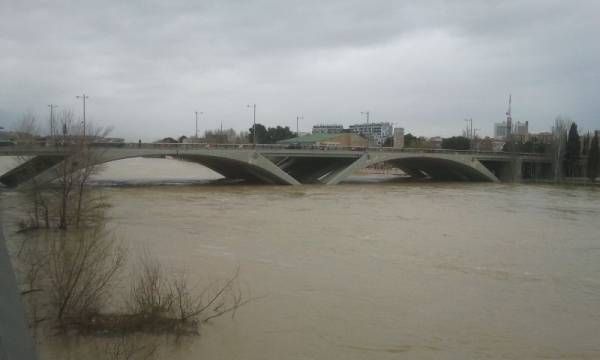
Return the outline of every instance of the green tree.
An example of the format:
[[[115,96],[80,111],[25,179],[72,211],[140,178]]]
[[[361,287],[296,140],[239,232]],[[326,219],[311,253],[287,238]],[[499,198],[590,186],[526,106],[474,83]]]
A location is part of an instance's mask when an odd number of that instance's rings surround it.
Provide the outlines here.
[[[567,170],[567,174],[570,176],[575,176],[575,173],[577,162],[580,156],[580,137],[578,133],[577,125],[576,123],[572,123],[569,130],[567,139],[565,157],[565,163]]]
[[[465,150],[469,150],[471,144],[470,139],[467,138],[462,136],[453,136],[455,137],[446,138],[442,139],[442,143],[441,145],[443,149]]]
[[[256,143],[259,144],[264,143],[267,139],[267,130],[264,125],[258,123],[256,124],[255,124],[257,136],[256,137]],[[248,140],[250,143],[254,143],[254,126],[249,128]]]
[[[587,174],[589,178],[593,183],[598,175],[599,170],[600,166],[600,150],[598,140],[598,132],[595,132],[595,134],[591,141],[588,158],[587,167]]]
[[[274,144],[281,140],[289,139],[295,137],[295,135],[288,126],[285,127],[277,126],[275,127],[269,127],[267,130],[267,138],[265,142],[266,143]]]
[[[414,147],[416,146],[418,141],[417,137],[416,137],[410,133],[408,133],[404,135],[404,146],[408,148]]]

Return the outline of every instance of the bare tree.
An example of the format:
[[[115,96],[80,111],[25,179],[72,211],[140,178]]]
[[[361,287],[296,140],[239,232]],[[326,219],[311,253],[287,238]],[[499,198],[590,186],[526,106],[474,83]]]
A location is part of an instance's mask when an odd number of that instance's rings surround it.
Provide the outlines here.
[[[89,184],[91,176],[102,170],[100,159],[104,150],[90,147],[92,139],[106,136],[110,130],[94,127],[88,124],[87,135],[83,136],[81,127],[73,122],[73,113],[67,110],[62,112],[59,118],[63,131],[58,143],[64,155],[64,160],[55,168],[58,186],[55,193],[59,203],[58,216],[58,225],[59,229],[66,229],[71,223],[80,228],[84,219],[95,219],[99,213],[95,212],[105,204],[99,198],[89,196]]]
[[[32,111],[28,111],[21,116],[15,128],[16,141],[20,144],[30,144],[34,143],[36,138],[39,134],[40,130],[39,125],[35,116]]]

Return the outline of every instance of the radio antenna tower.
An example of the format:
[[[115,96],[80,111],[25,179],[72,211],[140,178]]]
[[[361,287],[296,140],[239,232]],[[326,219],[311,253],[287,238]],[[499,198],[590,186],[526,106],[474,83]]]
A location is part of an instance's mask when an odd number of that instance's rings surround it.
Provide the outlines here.
[[[512,99],[512,95],[510,94],[509,93],[508,111],[506,112],[507,120],[506,118],[507,135],[509,135],[511,133],[512,129],[512,116],[511,109]]]
[[[512,96],[510,93],[509,95],[508,109],[506,113],[507,118],[506,123],[506,131],[507,129],[506,137],[506,141],[509,146],[509,150],[511,154],[511,160],[510,164],[511,172],[511,178],[513,182],[517,179],[517,171],[520,178],[520,169],[517,169],[517,158],[514,140],[512,134],[512,113],[511,109],[512,101]]]

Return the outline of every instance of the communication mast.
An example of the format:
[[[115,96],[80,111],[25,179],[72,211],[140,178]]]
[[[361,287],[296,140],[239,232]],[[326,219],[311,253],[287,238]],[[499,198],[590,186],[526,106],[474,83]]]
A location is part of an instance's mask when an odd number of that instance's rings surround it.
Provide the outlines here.
[[[517,161],[517,157],[514,140],[512,134],[512,113],[511,109],[512,101],[512,96],[510,93],[509,96],[508,109],[506,113],[507,118],[506,119],[506,141],[509,147],[509,150],[511,154],[510,170],[511,174],[511,180],[515,182],[517,175],[517,171],[520,175],[520,169],[517,169],[518,166]]]
[[[507,118],[506,120],[507,134],[506,132],[507,138],[509,138],[512,131],[512,117],[511,110],[512,96],[510,93],[509,96],[508,109],[506,113]]]

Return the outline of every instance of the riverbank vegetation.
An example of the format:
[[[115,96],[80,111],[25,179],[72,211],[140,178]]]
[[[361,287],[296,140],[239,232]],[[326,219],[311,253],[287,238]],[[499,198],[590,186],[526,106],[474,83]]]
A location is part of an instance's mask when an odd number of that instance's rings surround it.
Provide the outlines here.
[[[35,177],[18,189],[26,203],[17,227],[15,263],[31,328],[40,336],[55,335],[113,336],[126,337],[136,333],[158,334],[181,336],[199,334],[201,325],[226,314],[235,314],[236,310],[250,301],[243,293],[239,285],[239,268],[229,278],[204,286],[192,286],[184,273],[173,277],[153,255],[131,256],[123,242],[108,226],[107,210],[111,207],[98,189],[90,186],[90,178],[100,170],[98,157],[103,155],[101,150],[90,148],[81,128],[73,125],[71,112],[63,112],[58,119],[64,133],[53,138],[65,159],[49,170],[54,173],[40,179]],[[108,132],[88,126],[87,133],[101,136]],[[30,132],[36,121],[30,121]]]

